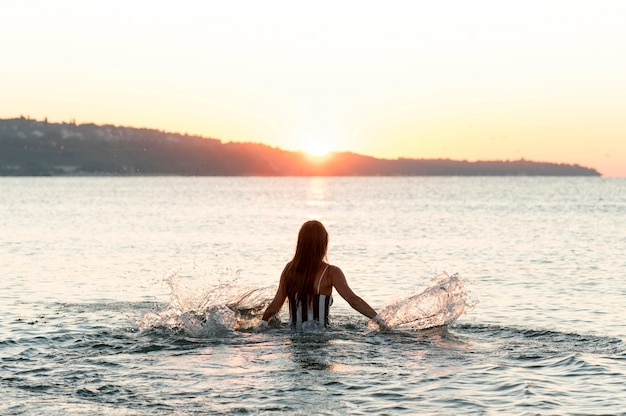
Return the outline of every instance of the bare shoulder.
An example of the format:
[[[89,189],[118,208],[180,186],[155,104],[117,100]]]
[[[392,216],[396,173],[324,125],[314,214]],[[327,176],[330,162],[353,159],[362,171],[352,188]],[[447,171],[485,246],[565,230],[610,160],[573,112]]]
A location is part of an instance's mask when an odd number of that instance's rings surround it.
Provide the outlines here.
[[[329,275],[331,278],[333,283],[337,282],[338,281],[340,282],[345,281],[345,276],[342,270],[337,266],[333,265],[329,265]]]
[[[342,270],[337,266],[336,265],[328,264],[328,273],[331,275],[339,274],[343,274]]]

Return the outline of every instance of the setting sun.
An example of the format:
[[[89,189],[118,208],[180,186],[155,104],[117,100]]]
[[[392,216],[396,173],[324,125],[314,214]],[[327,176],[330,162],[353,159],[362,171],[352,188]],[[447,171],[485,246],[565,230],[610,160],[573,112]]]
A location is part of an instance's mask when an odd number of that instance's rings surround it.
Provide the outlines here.
[[[329,150],[328,146],[322,141],[311,141],[304,147],[304,151],[308,154],[312,156],[321,157],[328,155]]]

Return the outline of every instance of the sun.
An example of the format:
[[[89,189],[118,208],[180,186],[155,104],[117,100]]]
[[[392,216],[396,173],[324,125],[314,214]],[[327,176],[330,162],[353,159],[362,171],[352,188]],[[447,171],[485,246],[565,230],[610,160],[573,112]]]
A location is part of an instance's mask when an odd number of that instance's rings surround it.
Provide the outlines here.
[[[329,147],[325,142],[318,140],[312,140],[307,143],[304,148],[304,151],[311,156],[320,157],[326,156],[329,151]]]

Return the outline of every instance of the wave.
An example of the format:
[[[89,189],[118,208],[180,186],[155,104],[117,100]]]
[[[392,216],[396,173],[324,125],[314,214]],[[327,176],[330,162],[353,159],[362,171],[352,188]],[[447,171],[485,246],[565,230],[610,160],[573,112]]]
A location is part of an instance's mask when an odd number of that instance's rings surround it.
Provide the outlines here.
[[[623,341],[619,338],[604,335],[582,334],[574,332],[565,332],[553,330],[496,325],[490,324],[464,323],[455,326],[455,334],[468,335],[474,343],[485,342],[488,348],[521,360],[529,360],[554,354],[573,353],[605,354],[612,356],[617,356],[626,354]]]

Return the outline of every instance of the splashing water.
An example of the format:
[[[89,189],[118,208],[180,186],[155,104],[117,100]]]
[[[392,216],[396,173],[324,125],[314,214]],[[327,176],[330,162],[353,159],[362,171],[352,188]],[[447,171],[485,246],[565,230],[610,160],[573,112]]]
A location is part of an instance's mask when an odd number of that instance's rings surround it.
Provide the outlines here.
[[[260,287],[239,285],[234,283],[223,283],[201,287],[197,281],[184,280],[175,275],[167,279],[172,291],[170,302],[163,311],[146,313],[139,322],[139,329],[143,331],[154,330],[196,337],[203,337],[224,334],[234,331],[244,331],[257,328],[262,314],[276,292],[276,286]],[[391,329],[413,331],[452,324],[460,316],[478,302],[468,300],[468,293],[464,287],[462,278],[457,274],[450,276],[444,273],[432,278],[426,289],[421,292],[411,293],[400,299],[387,304],[379,314]],[[370,328],[376,329],[377,325],[370,323]]]
[[[171,289],[171,299],[165,309],[159,312],[148,312],[139,320],[139,329],[143,331],[158,330],[170,333],[180,333],[194,337],[203,337],[256,327],[265,308],[271,302],[277,287],[257,287],[232,284],[221,284],[204,287],[198,286],[198,282],[184,280],[175,275],[170,277],[167,281]]]
[[[450,275],[443,273],[432,278],[426,289],[419,293],[411,294],[401,299],[386,305],[378,314],[391,329],[410,330],[420,330],[452,324],[460,316],[465,312],[476,305],[477,301],[469,299],[469,294],[464,287],[463,280],[458,274]]]

